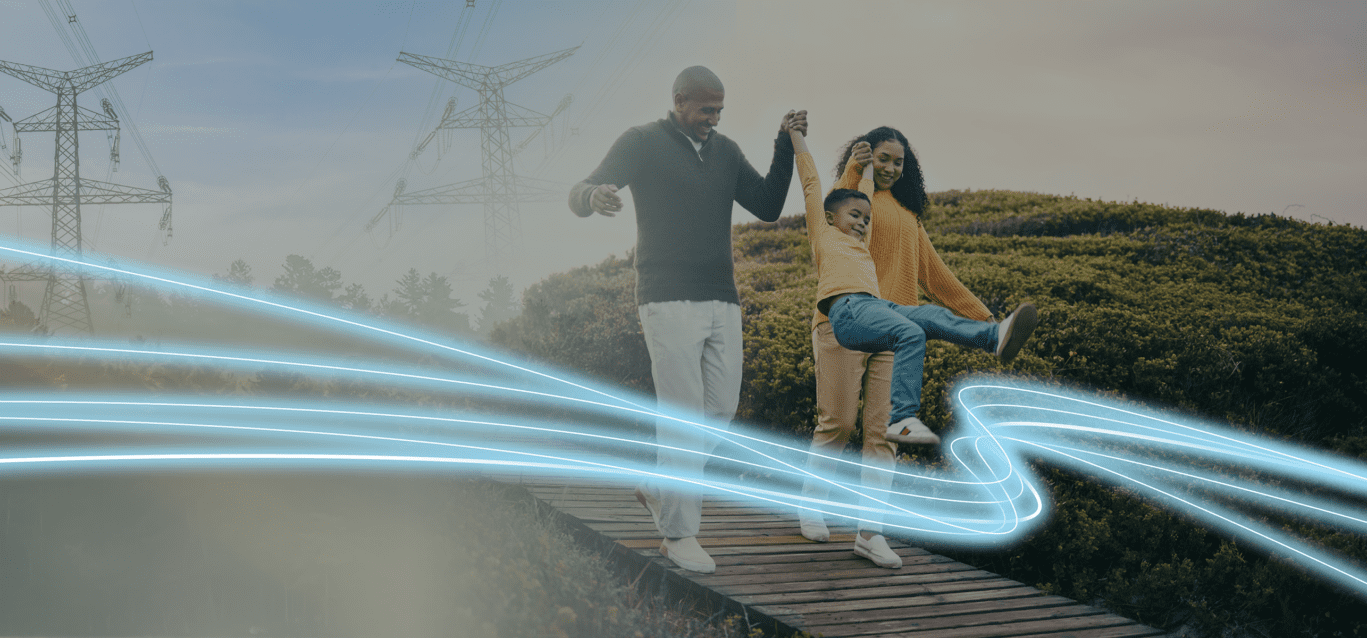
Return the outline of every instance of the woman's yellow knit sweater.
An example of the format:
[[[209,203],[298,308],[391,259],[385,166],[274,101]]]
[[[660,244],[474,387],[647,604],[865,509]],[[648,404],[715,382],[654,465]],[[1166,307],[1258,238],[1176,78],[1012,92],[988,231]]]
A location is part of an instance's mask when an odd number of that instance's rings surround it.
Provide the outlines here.
[[[992,318],[988,308],[960,282],[939,257],[917,215],[903,207],[888,190],[876,190],[871,199],[871,226],[874,230],[869,238],[868,249],[876,268],[879,287],[879,297],[900,305],[920,305],[919,295],[923,291],[932,302],[947,308],[963,317],[985,322]],[[862,176],[862,167],[851,161],[834,187],[856,189]],[[814,314],[814,326],[829,320],[819,309]]]

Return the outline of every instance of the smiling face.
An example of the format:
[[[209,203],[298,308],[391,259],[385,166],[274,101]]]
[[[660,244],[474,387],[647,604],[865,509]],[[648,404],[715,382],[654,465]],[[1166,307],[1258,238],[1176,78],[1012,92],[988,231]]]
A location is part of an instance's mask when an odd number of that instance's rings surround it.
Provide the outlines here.
[[[825,210],[827,222],[843,233],[858,240],[862,241],[867,231],[871,208],[869,200],[856,197],[850,197],[833,205],[834,210]]]
[[[873,150],[874,183],[876,190],[889,190],[901,176],[905,157],[905,148],[896,138],[880,142]]]
[[[674,95],[674,112],[676,121],[686,134],[700,142],[706,141],[714,128],[718,125],[723,107],[724,96],[723,92],[706,88],[697,88],[685,95],[681,93]]]

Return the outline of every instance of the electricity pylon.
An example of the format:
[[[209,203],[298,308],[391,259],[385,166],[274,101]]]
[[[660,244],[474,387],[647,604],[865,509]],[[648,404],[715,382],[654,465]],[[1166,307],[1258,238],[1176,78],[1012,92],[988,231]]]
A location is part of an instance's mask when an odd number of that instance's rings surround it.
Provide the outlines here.
[[[82,254],[81,204],[159,203],[167,205],[160,226],[169,233],[171,194],[169,184],[163,176],[158,178],[161,192],[85,179],[80,176],[78,131],[118,131],[119,123],[111,108],[104,115],[76,106],[77,95],[152,59],[150,52],[65,72],[9,62],[0,61],[0,71],[57,94],[57,106],[13,124],[17,133],[56,132],[56,143],[53,178],[25,184],[0,191],[0,205],[52,205],[51,255],[55,257],[79,260]],[[0,275],[5,281],[47,281],[39,320],[50,331],[69,329],[86,334],[93,333],[85,284],[86,278],[79,269],[53,260],[41,265],[26,265]]]
[[[481,133],[482,177],[462,182],[409,193],[403,192],[404,184],[399,185],[391,202],[365,226],[369,232],[393,207],[414,204],[483,204],[486,260],[496,272],[501,270],[521,237],[518,202],[556,201],[565,198],[565,189],[556,183],[516,175],[513,166],[514,149],[510,142],[509,129],[515,127],[543,127],[551,121],[552,117],[506,101],[503,91],[505,87],[573,54],[577,47],[492,67],[401,52],[399,61],[475,90],[479,93],[480,103],[456,114],[449,109],[436,129],[479,129]],[[557,109],[557,113],[569,104],[565,99]]]

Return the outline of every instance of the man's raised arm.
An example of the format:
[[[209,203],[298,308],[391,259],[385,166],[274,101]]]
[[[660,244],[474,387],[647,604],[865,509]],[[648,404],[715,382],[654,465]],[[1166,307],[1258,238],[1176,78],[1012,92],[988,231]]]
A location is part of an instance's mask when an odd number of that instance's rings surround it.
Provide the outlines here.
[[[781,214],[792,176],[792,147],[788,140],[790,132],[795,130],[805,135],[807,129],[806,110],[790,112],[783,117],[768,175],[761,177],[742,156],[741,171],[737,181],[735,200],[759,219],[769,222],[776,221]]]

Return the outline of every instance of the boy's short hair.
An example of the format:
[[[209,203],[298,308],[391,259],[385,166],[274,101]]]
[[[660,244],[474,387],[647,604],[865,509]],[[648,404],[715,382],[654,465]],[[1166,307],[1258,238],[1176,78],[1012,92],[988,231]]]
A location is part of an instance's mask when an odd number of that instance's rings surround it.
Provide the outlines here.
[[[866,201],[870,201],[868,196],[864,193],[858,190],[842,188],[833,190],[831,193],[827,195],[823,203],[824,210],[834,212],[834,207],[850,199],[862,199]]]

